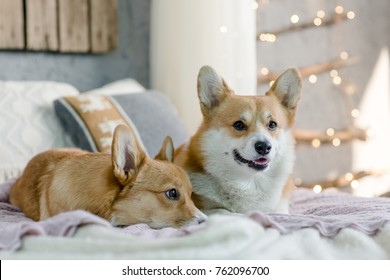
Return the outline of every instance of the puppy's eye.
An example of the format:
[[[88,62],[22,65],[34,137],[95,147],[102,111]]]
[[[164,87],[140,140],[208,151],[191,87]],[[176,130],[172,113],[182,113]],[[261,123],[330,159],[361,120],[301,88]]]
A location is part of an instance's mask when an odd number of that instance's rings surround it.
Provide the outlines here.
[[[179,192],[176,189],[172,188],[174,189],[167,190],[165,193],[166,197],[171,200],[177,200],[181,197],[180,196]]]
[[[276,122],[271,120],[268,124],[268,129],[272,131],[276,130],[277,126],[277,123]]]
[[[233,125],[234,129],[238,131],[242,131],[247,129],[247,127],[243,122],[239,120],[240,121],[236,121]]]

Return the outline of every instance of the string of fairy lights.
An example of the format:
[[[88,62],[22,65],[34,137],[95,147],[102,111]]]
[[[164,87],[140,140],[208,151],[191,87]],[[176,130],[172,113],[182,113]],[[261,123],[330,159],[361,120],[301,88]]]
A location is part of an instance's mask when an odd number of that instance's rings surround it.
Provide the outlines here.
[[[318,81],[318,75],[327,73],[331,82],[342,94],[347,114],[346,117],[350,118],[351,125],[341,130],[337,130],[331,127],[324,131],[296,130],[294,134],[298,144],[308,144],[317,149],[324,145],[331,145],[337,148],[343,143],[358,140],[365,141],[374,135],[374,130],[367,128],[359,128],[354,125],[354,120],[359,117],[360,113],[359,109],[354,105],[354,96],[358,90],[354,84],[341,75],[339,70],[344,67],[357,63],[360,59],[356,57],[351,57],[347,51],[341,51],[335,59],[316,65],[299,69],[303,78],[307,78],[310,84],[316,84]],[[315,16],[312,20],[302,21],[300,15],[295,13],[291,15],[289,20],[290,24],[277,30],[260,32],[256,38],[259,42],[272,44],[276,42],[281,36],[288,33],[295,32],[310,28],[318,28],[342,23],[342,22],[355,19],[356,15],[354,11],[347,11],[342,5],[337,5],[332,12],[326,12],[323,10],[318,10]],[[300,187],[311,188],[314,192],[318,193],[327,188],[334,187],[350,187],[354,189],[359,187],[359,179],[369,176],[376,176],[377,172],[362,171],[358,172],[349,172],[342,175],[338,178],[307,184],[302,182],[301,178],[295,178],[295,184]],[[268,67],[263,66],[259,68],[258,85],[267,83],[272,84],[276,78],[277,74],[272,72]],[[253,3],[253,9],[264,8],[271,0],[260,0]]]
[[[345,11],[343,6],[339,5],[335,7],[334,12],[327,16],[324,10],[318,10],[313,20],[304,22],[301,22],[299,15],[295,14],[291,15],[290,19],[291,25],[290,26],[269,32],[264,31],[257,35],[259,41],[273,43],[277,40],[278,36],[284,33],[301,30],[302,29],[308,28],[325,26],[335,24],[345,20],[351,20],[355,18],[355,12],[351,11]],[[263,3],[266,2],[268,3],[270,1],[262,1]],[[256,6],[259,7],[259,5]]]

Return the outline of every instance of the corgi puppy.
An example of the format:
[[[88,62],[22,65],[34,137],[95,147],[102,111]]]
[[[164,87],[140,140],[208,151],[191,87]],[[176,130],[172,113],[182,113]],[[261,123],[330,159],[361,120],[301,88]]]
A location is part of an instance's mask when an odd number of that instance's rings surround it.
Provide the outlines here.
[[[143,222],[153,228],[178,227],[200,223],[205,221],[206,216],[196,208],[191,198],[192,188],[189,178],[183,169],[172,163],[174,151],[171,138],[167,135],[160,151],[154,160],[149,158],[141,147],[133,131],[125,125],[118,125],[114,131],[111,154],[93,153],[77,149],[53,149],[37,155],[27,165],[22,175],[12,187],[10,193],[10,202],[21,209],[27,216],[37,221],[45,219],[62,212],[79,209],[85,210],[109,220],[114,226],[124,226]]]
[[[296,108],[300,98],[301,80],[299,73],[294,69],[290,69],[281,74],[264,96],[240,96],[235,94],[221,77],[210,66],[205,66],[200,69],[197,85],[203,121],[195,135],[185,144],[176,151],[175,162],[184,168],[189,175],[194,189],[193,198],[197,206],[207,214],[219,209],[223,209],[230,212],[243,213],[253,210],[257,210],[265,212],[288,212],[288,198],[293,186],[290,176],[292,172],[295,155],[295,143],[292,132]]]

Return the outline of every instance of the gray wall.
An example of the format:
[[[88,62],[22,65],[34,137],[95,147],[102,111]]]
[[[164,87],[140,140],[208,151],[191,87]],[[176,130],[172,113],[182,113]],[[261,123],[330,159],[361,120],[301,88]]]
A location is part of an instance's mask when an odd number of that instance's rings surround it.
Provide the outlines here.
[[[0,80],[46,80],[61,81],[70,83],[81,91],[87,90],[121,78],[130,77],[137,79],[145,87],[149,87],[149,33],[150,11],[150,0],[118,0],[119,24],[119,48],[111,53],[101,55],[67,54],[36,52],[0,51]]]

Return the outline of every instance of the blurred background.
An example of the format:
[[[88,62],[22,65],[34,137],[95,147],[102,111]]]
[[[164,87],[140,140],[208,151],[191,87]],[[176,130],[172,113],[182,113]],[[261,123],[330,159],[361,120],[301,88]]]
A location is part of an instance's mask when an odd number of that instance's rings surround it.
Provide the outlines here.
[[[277,73],[288,67],[296,67],[300,69],[304,80],[301,102],[299,106],[296,123],[297,130],[297,162],[295,170],[296,183],[313,187],[316,192],[327,187],[337,187],[364,196],[378,195],[389,190],[390,159],[388,149],[390,141],[389,57],[390,35],[390,22],[387,15],[390,10],[390,2],[381,0],[377,1],[352,0],[348,1],[305,1],[266,0],[257,2],[257,38],[258,94],[265,91],[272,77],[271,73]]]

